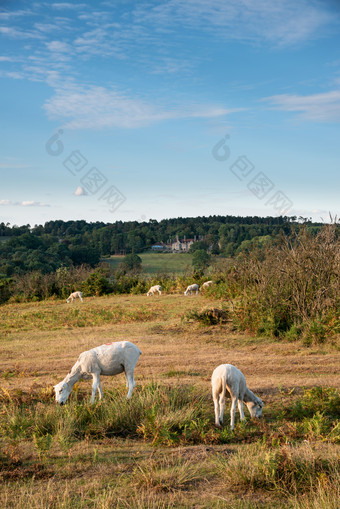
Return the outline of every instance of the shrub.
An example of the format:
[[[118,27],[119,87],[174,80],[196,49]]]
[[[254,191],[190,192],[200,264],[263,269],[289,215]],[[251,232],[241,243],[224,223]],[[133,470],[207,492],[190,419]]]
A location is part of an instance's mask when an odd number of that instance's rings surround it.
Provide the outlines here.
[[[223,308],[222,309],[218,308],[211,308],[207,307],[200,310],[196,309],[189,310],[183,315],[182,319],[189,322],[197,322],[203,325],[212,325],[223,324],[229,321],[230,313],[227,309]]]
[[[104,295],[112,292],[113,288],[101,270],[96,270],[90,274],[86,280],[82,283],[81,287],[84,293],[84,296],[94,296],[92,295],[99,296]]]

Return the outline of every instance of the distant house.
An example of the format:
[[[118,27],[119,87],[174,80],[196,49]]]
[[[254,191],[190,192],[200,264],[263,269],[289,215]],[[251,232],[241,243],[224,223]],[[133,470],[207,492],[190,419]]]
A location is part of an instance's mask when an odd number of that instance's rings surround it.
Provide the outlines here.
[[[168,243],[161,242],[157,242],[157,243],[151,246],[151,250],[155,252],[164,252],[166,251],[176,253],[184,252],[188,252],[190,247],[193,243],[197,241],[196,236],[192,239],[188,239],[187,240],[185,236],[184,239],[180,240],[177,234],[176,240],[172,242],[169,238]]]
[[[188,252],[191,245],[195,242],[196,242],[196,238],[192,239],[188,239],[184,238],[183,240],[180,240],[177,235],[176,241],[171,243],[171,248],[172,252]]]

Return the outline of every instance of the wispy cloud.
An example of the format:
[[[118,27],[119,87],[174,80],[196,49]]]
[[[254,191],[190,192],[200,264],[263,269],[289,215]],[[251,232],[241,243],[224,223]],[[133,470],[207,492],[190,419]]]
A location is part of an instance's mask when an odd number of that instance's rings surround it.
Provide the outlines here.
[[[1,34],[8,37],[16,39],[41,39],[42,35],[36,31],[29,31],[15,28],[15,27],[0,26],[0,34]]]
[[[215,41],[235,40],[252,44],[269,44],[276,47],[298,44],[323,36],[334,26],[339,26],[339,16],[328,8],[328,4],[317,0],[256,0],[214,0],[165,0],[148,3],[137,3],[132,7],[124,8],[125,2],[117,7],[115,2],[102,2],[99,6],[74,2],[33,3],[30,10],[18,10],[12,13],[1,13],[0,17],[5,23],[0,29],[3,36],[22,44],[22,50],[17,62],[11,62],[12,55],[4,51],[0,59],[3,63],[1,75],[9,78],[45,82],[54,90],[52,97],[45,102],[44,109],[50,118],[64,119],[69,128],[137,127],[169,119],[197,117],[206,118],[220,117],[239,110],[217,105],[198,106],[194,104],[169,106],[156,105],[154,98],[143,100],[128,92],[120,92],[123,87],[112,88],[95,86],[98,82],[94,73],[80,77],[79,60],[89,61],[94,58],[113,58],[111,63],[129,61],[134,68],[153,75],[180,76],[193,74],[200,63],[200,55],[185,54],[182,38],[201,38],[203,33]],[[284,109],[290,107],[290,111],[300,111],[302,115],[321,119],[323,112],[297,96],[273,96],[266,99],[274,107]],[[322,104],[331,107],[338,101],[330,98]],[[81,86],[69,86],[73,83],[82,82]],[[339,113],[333,111],[333,116],[337,117]]]
[[[241,110],[239,109],[227,109],[218,105],[181,105],[171,109],[146,102],[140,99],[128,96],[115,90],[95,86],[91,87],[72,86],[59,88],[54,96],[45,103],[44,108],[51,119],[67,119],[64,127],[75,129],[99,128],[111,127],[134,128],[165,120],[184,118],[211,118],[223,116]]]
[[[170,27],[175,24],[189,28],[193,30],[214,31],[215,35],[224,39],[234,39],[246,41],[271,42],[277,45],[291,45],[320,36],[325,27],[340,21],[327,8],[327,4],[305,0],[278,0],[274,2],[269,0],[227,0],[216,0],[212,2],[205,0],[169,0],[152,7],[141,4],[135,9],[135,16],[139,21],[152,22],[162,27]]]
[[[83,3],[74,3],[64,2],[61,2],[57,3],[53,3],[51,4],[52,8],[59,10],[71,9],[72,10],[77,10],[82,8],[87,7],[87,5]]]
[[[18,202],[14,202],[10,200],[6,199],[0,199],[0,205],[9,206],[13,206],[32,207],[50,207],[50,205],[42,202],[32,201],[34,200],[29,200]]]
[[[56,40],[52,40],[54,41],[48,42],[46,44],[47,48],[52,52],[69,52],[71,48],[70,48],[69,44]]]
[[[272,109],[274,109],[298,113],[299,117],[310,121],[333,122],[340,122],[340,90],[334,90],[329,92],[302,96],[303,95],[286,94],[276,95],[265,98],[263,100],[271,105]]]

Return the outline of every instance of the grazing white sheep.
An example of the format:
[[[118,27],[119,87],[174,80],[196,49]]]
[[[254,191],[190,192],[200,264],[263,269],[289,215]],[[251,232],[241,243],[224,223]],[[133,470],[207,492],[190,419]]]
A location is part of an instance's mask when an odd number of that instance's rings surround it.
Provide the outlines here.
[[[92,394],[90,402],[94,403],[97,389],[98,389],[100,400],[103,396],[103,393],[100,381],[100,375],[114,376],[124,371],[128,389],[127,399],[131,397],[135,386],[134,374],[134,370],[141,352],[137,346],[128,341],[118,342],[108,343],[81,353],[77,361],[72,368],[63,381],[54,386],[56,401],[62,405],[66,402],[76,382],[82,379],[93,379],[92,390]]]
[[[202,289],[208,288],[210,286],[215,282],[212,281],[208,281],[204,282],[201,288]]]
[[[76,292],[71,293],[69,297],[67,298],[67,302],[68,304],[71,300],[72,302],[77,298],[79,298],[81,302],[83,301],[82,296],[82,292],[78,291],[74,291]]]
[[[162,289],[160,285],[154,285],[156,286],[152,286],[149,290],[147,294],[147,296],[149,296],[155,294],[157,292],[158,292],[160,296],[161,294],[161,289]]]
[[[199,286],[196,284],[191,284],[193,285],[189,285],[184,293],[185,296],[186,294],[186,297],[189,293],[189,291],[192,296],[194,290],[195,292],[196,290],[196,295],[197,295],[199,290]]]
[[[245,378],[242,372],[234,366],[230,364],[221,364],[212,372],[212,394],[214,403],[215,419],[215,423],[217,427],[221,427],[223,423],[223,416],[225,405],[226,390],[228,390],[231,397],[230,424],[233,431],[235,424],[236,401],[237,402],[241,420],[245,419],[243,408],[243,401],[245,402],[252,418],[260,418],[262,414],[263,402],[247,387]]]

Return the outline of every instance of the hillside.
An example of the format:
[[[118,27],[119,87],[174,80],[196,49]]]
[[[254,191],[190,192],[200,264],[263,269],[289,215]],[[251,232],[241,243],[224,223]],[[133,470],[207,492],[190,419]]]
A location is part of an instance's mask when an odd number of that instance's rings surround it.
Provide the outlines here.
[[[311,507],[335,508],[339,498],[339,389],[338,370],[340,354],[333,343],[310,348],[295,342],[276,341],[235,332],[231,323],[203,327],[189,318],[194,310],[221,305],[202,296],[164,295],[157,297],[122,295],[86,299],[71,305],[58,301],[4,305],[0,333],[2,353],[1,378],[1,482],[0,493],[3,508],[26,507],[60,507],[131,508],[188,507],[257,509],[289,507],[300,509]],[[91,381],[79,382],[64,407],[56,406],[52,386],[62,380],[82,351],[104,343],[129,339],[143,351],[135,371],[136,386],[132,399],[127,401],[124,376],[102,377],[105,399],[92,406],[88,404]],[[246,409],[248,423],[240,423],[238,414],[234,433],[229,430],[229,399],[225,411],[225,425],[221,430],[215,429],[209,377],[215,367],[224,362],[235,364],[245,374],[248,385],[264,402],[263,420],[251,421]]]

